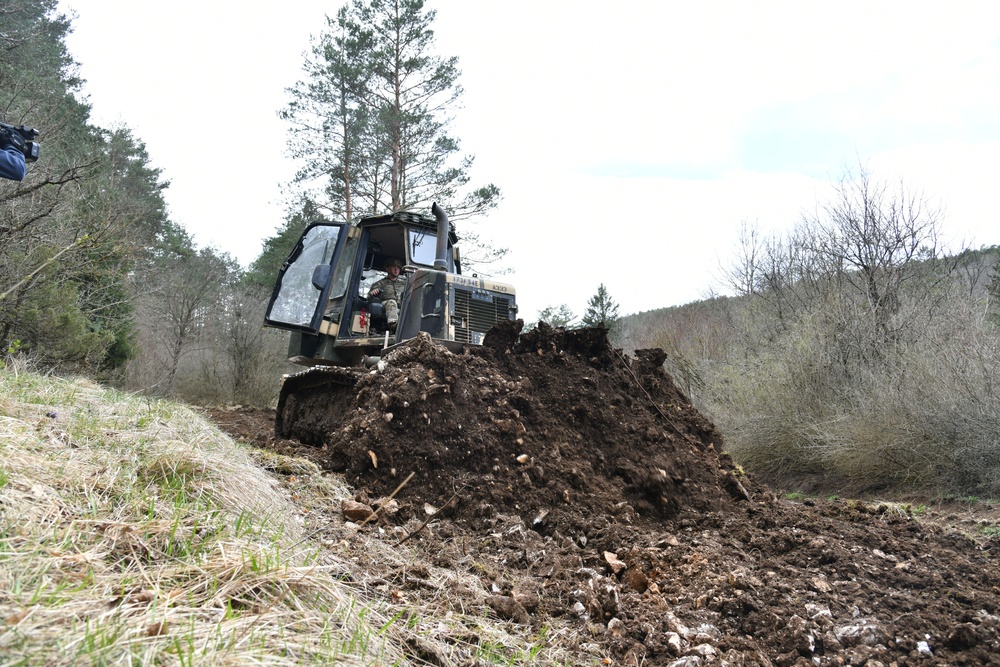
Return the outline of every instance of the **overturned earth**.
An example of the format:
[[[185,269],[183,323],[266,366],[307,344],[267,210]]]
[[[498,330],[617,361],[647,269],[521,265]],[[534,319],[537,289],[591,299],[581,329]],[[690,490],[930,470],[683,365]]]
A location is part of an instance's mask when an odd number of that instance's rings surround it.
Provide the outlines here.
[[[356,491],[351,518],[420,554],[407,573],[383,573],[387,596],[406,589],[419,598],[429,567],[476,572],[482,590],[455,589],[445,599],[458,611],[481,605],[501,618],[535,628],[575,626],[587,640],[579,642],[580,664],[667,665],[877,665],[1000,664],[1000,577],[996,565],[995,516],[974,516],[961,505],[915,511],[908,504],[835,499],[794,501],[777,496],[733,464],[714,425],[694,408],[663,368],[665,353],[643,349],[630,356],[612,347],[603,328],[564,330],[541,325],[522,335],[519,321],[493,329],[482,346],[454,353],[422,337],[388,352],[374,369],[325,369],[286,378],[290,396],[278,405],[279,438],[272,432],[273,410],[213,410],[211,417],[233,435],[279,454],[311,460],[328,474],[341,474]],[[332,525],[315,502],[317,531]],[[452,664],[432,655],[419,655],[417,664]]]

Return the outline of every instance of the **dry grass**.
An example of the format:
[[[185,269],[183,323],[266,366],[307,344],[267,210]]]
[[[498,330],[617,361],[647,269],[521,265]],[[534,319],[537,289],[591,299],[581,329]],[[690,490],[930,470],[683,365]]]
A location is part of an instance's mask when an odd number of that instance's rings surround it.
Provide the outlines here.
[[[276,665],[321,664],[546,664],[574,662],[547,637],[533,637],[487,618],[481,606],[458,614],[448,592],[466,588],[474,602],[476,583],[450,571],[431,570],[421,607],[393,604],[370,587],[370,568],[404,568],[412,555],[342,526],[305,530],[300,511],[277,482],[242,448],[184,406],[111,392],[87,381],[45,377],[7,367],[0,376],[0,664],[53,665],[84,664],[261,664]],[[325,484],[327,497],[349,495],[349,490],[317,475],[312,484]]]
[[[934,318],[900,333],[893,345],[884,344],[879,355],[867,359],[860,351],[867,347],[859,342],[867,332],[862,319],[836,309],[837,303],[803,312],[783,330],[766,335],[769,320],[748,306],[741,321],[747,334],[722,363],[714,365],[706,375],[709,412],[726,436],[727,447],[741,464],[772,482],[802,476],[814,480],[822,477],[845,489],[891,489],[943,495],[955,493],[996,497],[1000,492],[1000,339],[996,326],[986,318],[982,303],[956,293]]]

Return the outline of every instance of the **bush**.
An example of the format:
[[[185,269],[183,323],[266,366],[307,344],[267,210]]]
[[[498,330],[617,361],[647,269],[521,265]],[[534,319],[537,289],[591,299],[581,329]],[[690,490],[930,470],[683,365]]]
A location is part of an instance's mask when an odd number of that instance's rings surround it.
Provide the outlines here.
[[[877,363],[844,357],[845,322],[825,308],[802,315],[789,329],[766,344],[744,346],[731,354],[729,362],[706,376],[711,412],[727,437],[728,448],[744,466],[774,480],[816,473],[857,488],[935,489],[966,494],[1000,495],[1000,348],[996,329],[984,318],[981,303],[955,292],[947,309],[921,327],[921,334],[885,351]],[[753,324],[752,314],[743,323]]]

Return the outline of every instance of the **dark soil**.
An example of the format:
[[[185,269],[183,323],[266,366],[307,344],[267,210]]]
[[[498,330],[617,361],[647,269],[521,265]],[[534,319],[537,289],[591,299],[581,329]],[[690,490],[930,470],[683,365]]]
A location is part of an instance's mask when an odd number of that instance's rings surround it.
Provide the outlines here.
[[[578,624],[592,641],[580,650],[622,665],[969,665],[1000,664],[1000,572],[997,568],[997,539],[975,531],[980,525],[924,520],[945,512],[915,512],[901,504],[835,500],[792,501],[778,496],[733,465],[714,426],[694,408],[663,369],[664,352],[646,349],[629,358],[610,346],[604,329],[565,331],[544,325],[519,336],[520,322],[491,332],[484,346],[456,354],[420,338],[388,354],[380,369],[333,371],[336,381],[301,391],[283,405],[282,423],[292,438],[275,438],[273,410],[219,410],[211,416],[232,435],[282,454],[308,458],[327,471],[344,475],[361,503],[387,507],[376,523],[393,528],[432,565],[477,572],[492,614],[539,629],[565,623]],[[454,609],[468,608],[467,591],[452,591]],[[397,508],[384,500],[396,491]]]

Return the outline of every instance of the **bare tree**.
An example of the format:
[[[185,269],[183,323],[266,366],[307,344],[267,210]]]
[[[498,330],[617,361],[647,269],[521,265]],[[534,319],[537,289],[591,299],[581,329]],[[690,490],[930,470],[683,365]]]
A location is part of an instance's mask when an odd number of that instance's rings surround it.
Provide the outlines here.
[[[804,217],[804,250],[817,262],[829,287],[853,304],[867,329],[868,349],[861,351],[870,358],[882,357],[886,346],[897,343],[914,324],[911,317],[904,316],[904,300],[921,301],[920,316],[933,315],[934,293],[943,281],[953,274],[956,264],[954,260],[944,261],[941,237],[941,212],[920,193],[912,190],[901,182],[894,186],[874,179],[862,168],[857,175],[848,174],[840,183],[833,201],[821,209],[822,214]],[[912,309],[909,315],[918,315]]]
[[[219,316],[223,290],[233,271],[226,258],[216,255],[213,251],[206,249],[198,253],[171,263],[167,272],[151,271],[145,278],[140,305],[143,326],[147,328],[149,337],[155,341],[155,349],[147,350],[149,359],[155,359],[161,371],[156,377],[158,390],[166,395],[172,394],[182,359],[200,338],[205,338],[206,344],[213,343],[214,323]]]
[[[753,298],[770,322],[768,338],[798,325],[803,317],[823,316],[830,322],[831,335],[839,347],[837,356],[845,363],[856,357],[863,362],[884,358],[887,349],[921,333],[921,321],[935,316],[945,295],[942,284],[954,275],[956,259],[944,259],[941,237],[941,212],[922,195],[901,183],[894,185],[875,180],[863,167],[855,173],[848,172],[840,182],[831,201],[803,217],[793,231],[783,236],[763,237],[754,226],[744,222],[735,262],[726,272],[727,281],[738,294]]]
[[[804,215],[791,233],[768,238],[745,226],[736,262],[727,274],[731,286],[741,296],[735,321],[740,335],[719,365],[705,367],[706,395],[719,422],[730,434],[728,445],[741,462],[765,474],[820,472],[865,483],[940,484],[971,488],[997,488],[1000,478],[1000,456],[996,451],[996,400],[997,332],[988,328],[988,286],[983,270],[991,259],[943,247],[941,210],[905,184],[877,180],[863,168],[842,178],[829,202]]]
[[[278,389],[283,355],[276,353],[276,347],[282,350],[287,347],[287,337],[271,329],[266,329],[260,326],[268,300],[268,295],[250,286],[237,285],[229,292],[223,343],[229,366],[229,387],[233,401],[240,404],[267,405],[273,400]]]

